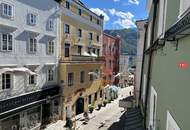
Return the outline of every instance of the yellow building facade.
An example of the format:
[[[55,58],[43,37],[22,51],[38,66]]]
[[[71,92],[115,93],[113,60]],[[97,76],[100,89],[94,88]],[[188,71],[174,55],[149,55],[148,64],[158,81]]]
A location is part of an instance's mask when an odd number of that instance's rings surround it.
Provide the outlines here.
[[[77,115],[88,111],[89,106],[92,105],[96,107],[97,105],[102,103],[104,99],[104,85],[101,76],[102,67],[103,63],[102,55],[103,23],[103,16],[99,16],[90,11],[84,4],[77,0],[69,0],[67,1],[63,0],[61,4],[62,8],[60,12],[61,12],[61,27],[60,31],[61,35],[60,59],[59,64],[59,77],[60,83],[63,87],[63,96],[62,115],[64,120],[67,117],[72,117],[73,115]]]

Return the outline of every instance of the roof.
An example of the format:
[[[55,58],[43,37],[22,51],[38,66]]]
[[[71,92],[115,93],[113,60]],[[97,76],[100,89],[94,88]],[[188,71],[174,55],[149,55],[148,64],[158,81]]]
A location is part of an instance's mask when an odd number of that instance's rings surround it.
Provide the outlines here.
[[[116,40],[117,39],[120,37],[115,37],[106,33],[103,34],[105,35],[112,38]]]

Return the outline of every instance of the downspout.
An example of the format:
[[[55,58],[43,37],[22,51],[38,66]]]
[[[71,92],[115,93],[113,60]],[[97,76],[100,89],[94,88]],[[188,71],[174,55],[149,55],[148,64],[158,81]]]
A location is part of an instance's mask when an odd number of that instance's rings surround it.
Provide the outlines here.
[[[146,122],[147,118],[147,114],[148,102],[148,98],[150,91],[150,81],[151,77],[152,63],[152,57],[153,51],[154,50],[150,49],[149,58],[148,68],[147,79],[147,87],[146,91],[145,104],[145,109],[144,124],[145,128],[147,128]],[[153,12],[153,21],[152,25],[151,36],[150,43],[153,44],[154,42],[155,26],[157,11],[158,0],[153,0],[154,9]]]
[[[141,70],[140,84],[140,90],[139,95],[138,99],[139,97],[139,102],[138,106],[142,105],[141,104],[142,91],[143,85],[142,84],[143,76],[144,64],[145,54],[144,53],[146,49],[146,45],[145,47],[147,40],[147,29],[148,25],[147,27],[147,21],[144,26],[145,30],[144,40],[143,51],[142,63]]]

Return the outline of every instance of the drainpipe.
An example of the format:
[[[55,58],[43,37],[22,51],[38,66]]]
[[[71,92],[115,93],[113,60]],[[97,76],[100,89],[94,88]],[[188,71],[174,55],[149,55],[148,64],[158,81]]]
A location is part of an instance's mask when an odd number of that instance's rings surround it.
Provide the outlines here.
[[[143,87],[142,83],[143,77],[144,63],[145,56],[144,53],[146,49],[145,44],[146,46],[147,38],[147,29],[148,25],[147,27],[147,21],[144,26],[145,30],[144,40],[143,51],[142,63],[141,70],[140,84],[140,90],[139,95],[138,99],[139,97],[139,102],[138,106],[140,106],[141,99],[142,93],[142,88],[143,90],[142,86]]]
[[[146,122],[147,118],[147,113],[148,105],[147,107],[148,103],[148,98],[150,91],[150,81],[151,77],[152,63],[152,58],[153,50],[150,49],[149,58],[148,66],[147,81],[146,97],[145,98],[145,109],[144,124],[145,128],[147,128]],[[154,43],[154,39],[155,25],[157,12],[158,0],[153,0],[154,9],[153,12],[153,20],[151,33],[151,37],[150,41],[151,45]]]

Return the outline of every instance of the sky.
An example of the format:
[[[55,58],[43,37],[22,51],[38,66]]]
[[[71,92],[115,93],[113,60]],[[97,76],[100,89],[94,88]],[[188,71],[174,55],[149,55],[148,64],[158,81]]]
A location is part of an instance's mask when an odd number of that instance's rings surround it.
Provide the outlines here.
[[[105,15],[104,16],[104,29],[119,29],[128,28],[132,28],[136,27],[135,25],[135,21],[147,18],[146,7],[146,0],[81,0],[90,10],[100,15],[101,14]]]

